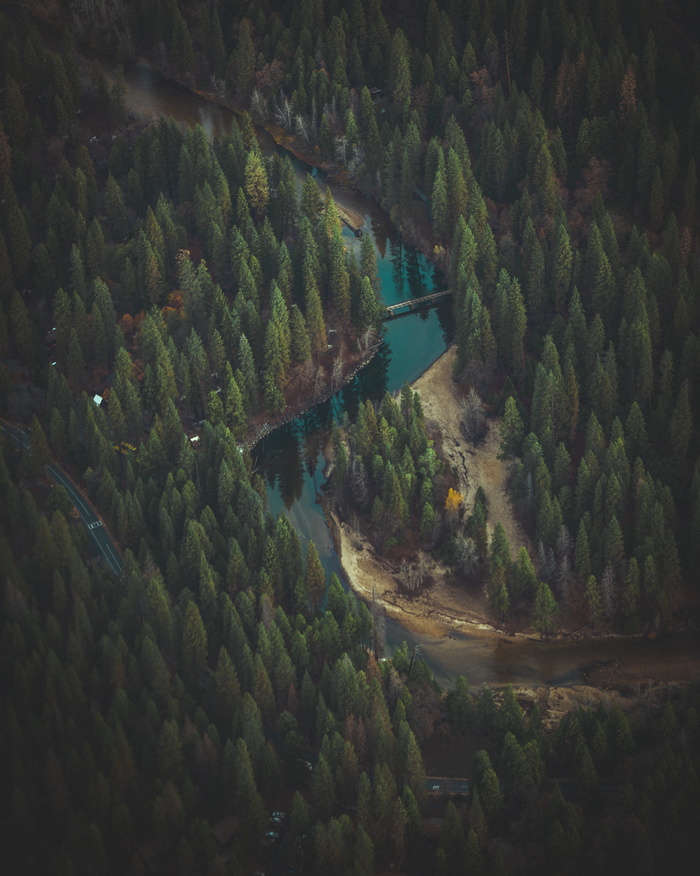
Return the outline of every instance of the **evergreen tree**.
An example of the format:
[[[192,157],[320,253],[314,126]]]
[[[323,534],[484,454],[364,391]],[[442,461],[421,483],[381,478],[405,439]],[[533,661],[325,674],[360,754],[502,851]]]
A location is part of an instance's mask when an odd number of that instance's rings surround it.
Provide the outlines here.
[[[438,168],[432,188],[430,205],[431,211],[432,226],[436,236],[440,240],[445,240],[447,236],[450,225],[450,216],[448,204],[448,197],[446,180],[442,170]]]
[[[206,669],[207,652],[208,648],[207,634],[199,611],[195,602],[191,601],[187,603],[182,634],[182,663],[183,669],[187,674],[200,673]]]
[[[510,395],[506,400],[503,418],[500,427],[501,436],[501,454],[506,458],[517,455],[524,436],[524,426],[514,398]]]
[[[314,609],[319,606],[325,591],[325,573],[318,554],[318,550],[311,540],[308,545],[305,572],[304,578],[305,588]]]
[[[252,40],[251,23],[248,18],[244,18],[239,25],[236,47],[229,61],[229,69],[235,90],[241,95],[248,96],[252,87],[255,70],[255,48]]]
[[[551,630],[553,620],[557,612],[558,608],[557,604],[548,585],[544,582],[540,582],[537,587],[531,620],[534,629],[544,636],[548,635]]]
[[[260,218],[265,213],[270,197],[268,176],[261,157],[255,149],[248,153],[245,165],[244,176],[244,188],[246,196],[251,207]]]

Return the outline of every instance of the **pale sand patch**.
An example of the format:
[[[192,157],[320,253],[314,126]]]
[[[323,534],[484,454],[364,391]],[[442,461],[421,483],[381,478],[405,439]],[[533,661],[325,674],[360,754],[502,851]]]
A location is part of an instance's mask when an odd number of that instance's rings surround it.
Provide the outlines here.
[[[478,447],[466,441],[461,432],[459,407],[461,395],[459,387],[452,380],[457,348],[451,347],[420,377],[411,386],[419,393],[428,429],[434,426],[442,433],[441,451],[453,469],[462,486],[466,513],[471,513],[478,487],[482,487],[488,499],[488,527],[490,534],[498,521],[503,525],[514,555],[521,546],[531,549],[530,542],[513,513],[512,505],[507,492],[508,466],[507,462],[498,458],[500,447],[500,418],[493,418],[488,421],[488,432],[483,442]]]
[[[408,594],[399,584],[398,571],[386,560],[377,554],[368,540],[331,511],[329,521],[333,534],[338,555],[346,577],[355,592],[368,602],[375,600],[389,615],[399,619],[402,625],[415,632],[436,638],[446,636],[450,630],[468,630],[471,635],[503,635],[500,631],[485,623],[481,615],[471,609],[464,594],[444,581],[444,570],[434,562],[430,571],[433,584],[417,594]]]

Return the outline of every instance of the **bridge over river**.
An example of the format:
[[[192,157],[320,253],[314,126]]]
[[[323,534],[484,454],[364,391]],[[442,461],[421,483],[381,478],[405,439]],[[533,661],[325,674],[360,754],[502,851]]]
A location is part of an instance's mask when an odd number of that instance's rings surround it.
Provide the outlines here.
[[[452,294],[452,289],[447,289],[420,297],[403,301],[386,307],[387,314],[385,318],[386,320],[401,316],[423,307],[430,306],[439,300]]]

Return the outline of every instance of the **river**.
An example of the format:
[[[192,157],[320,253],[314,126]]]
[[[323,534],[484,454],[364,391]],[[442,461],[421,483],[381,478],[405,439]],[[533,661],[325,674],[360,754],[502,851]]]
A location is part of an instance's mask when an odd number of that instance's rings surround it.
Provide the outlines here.
[[[274,514],[286,513],[299,533],[304,546],[311,538],[316,544],[327,572],[344,577],[317,495],[323,481],[323,451],[333,420],[347,411],[352,415],[363,398],[381,399],[385,391],[394,392],[418,377],[445,349],[452,333],[450,299],[430,310],[389,321],[384,343],[378,354],[349,384],[332,398],[270,435],[256,447],[255,459],[268,484],[269,507]],[[441,685],[450,687],[458,674],[466,675],[471,687],[511,683],[525,687],[566,686],[587,682],[596,683],[596,673],[611,665],[633,664],[659,680],[674,678],[674,666],[681,677],[700,676],[700,641],[693,632],[656,639],[614,637],[543,642],[532,639],[514,639],[474,636],[458,633],[439,639],[413,633],[392,619],[387,619],[387,644],[389,652],[404,639],[426,660]],[[364,218],[363,233],[371,233],[376,249],[384,302],[392,303],[426,294],[442,287],[428,260],[404,243],[388,222],[386,216],[371,200],[331,185],[338,202]],[[211,137],[223,133],[230,125],[233,113],[175,84],[163,80],[144,62],[125,65],[128,110],[140,120],[167,114],[186,124],[201,124]],[[261,146],[266,153],[278,148],[268,134],[261,132]],[[359,242],[346,227],[344,234],[348,248],[359,247]],[[292,156],[300,179],[311,169]],[[109,74],[115,66],[100,56]]]

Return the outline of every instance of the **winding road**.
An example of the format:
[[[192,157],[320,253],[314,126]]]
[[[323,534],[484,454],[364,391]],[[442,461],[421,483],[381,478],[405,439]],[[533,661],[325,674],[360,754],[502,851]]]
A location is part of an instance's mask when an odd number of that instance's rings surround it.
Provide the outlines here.
[[[104,560],[106,567],[116,576],[122,575],[123,563],[115,545],[103,523],[102,519],[96,514],[73,481],[56,465],[51,463],[46,466],[46,473],[55,483],[64,487],[94,543],[98,553]],[[12,425],[0,422],[0,429],[16,444],[23,449],[30,449],[30,444],[29,436],[27,432]]]

